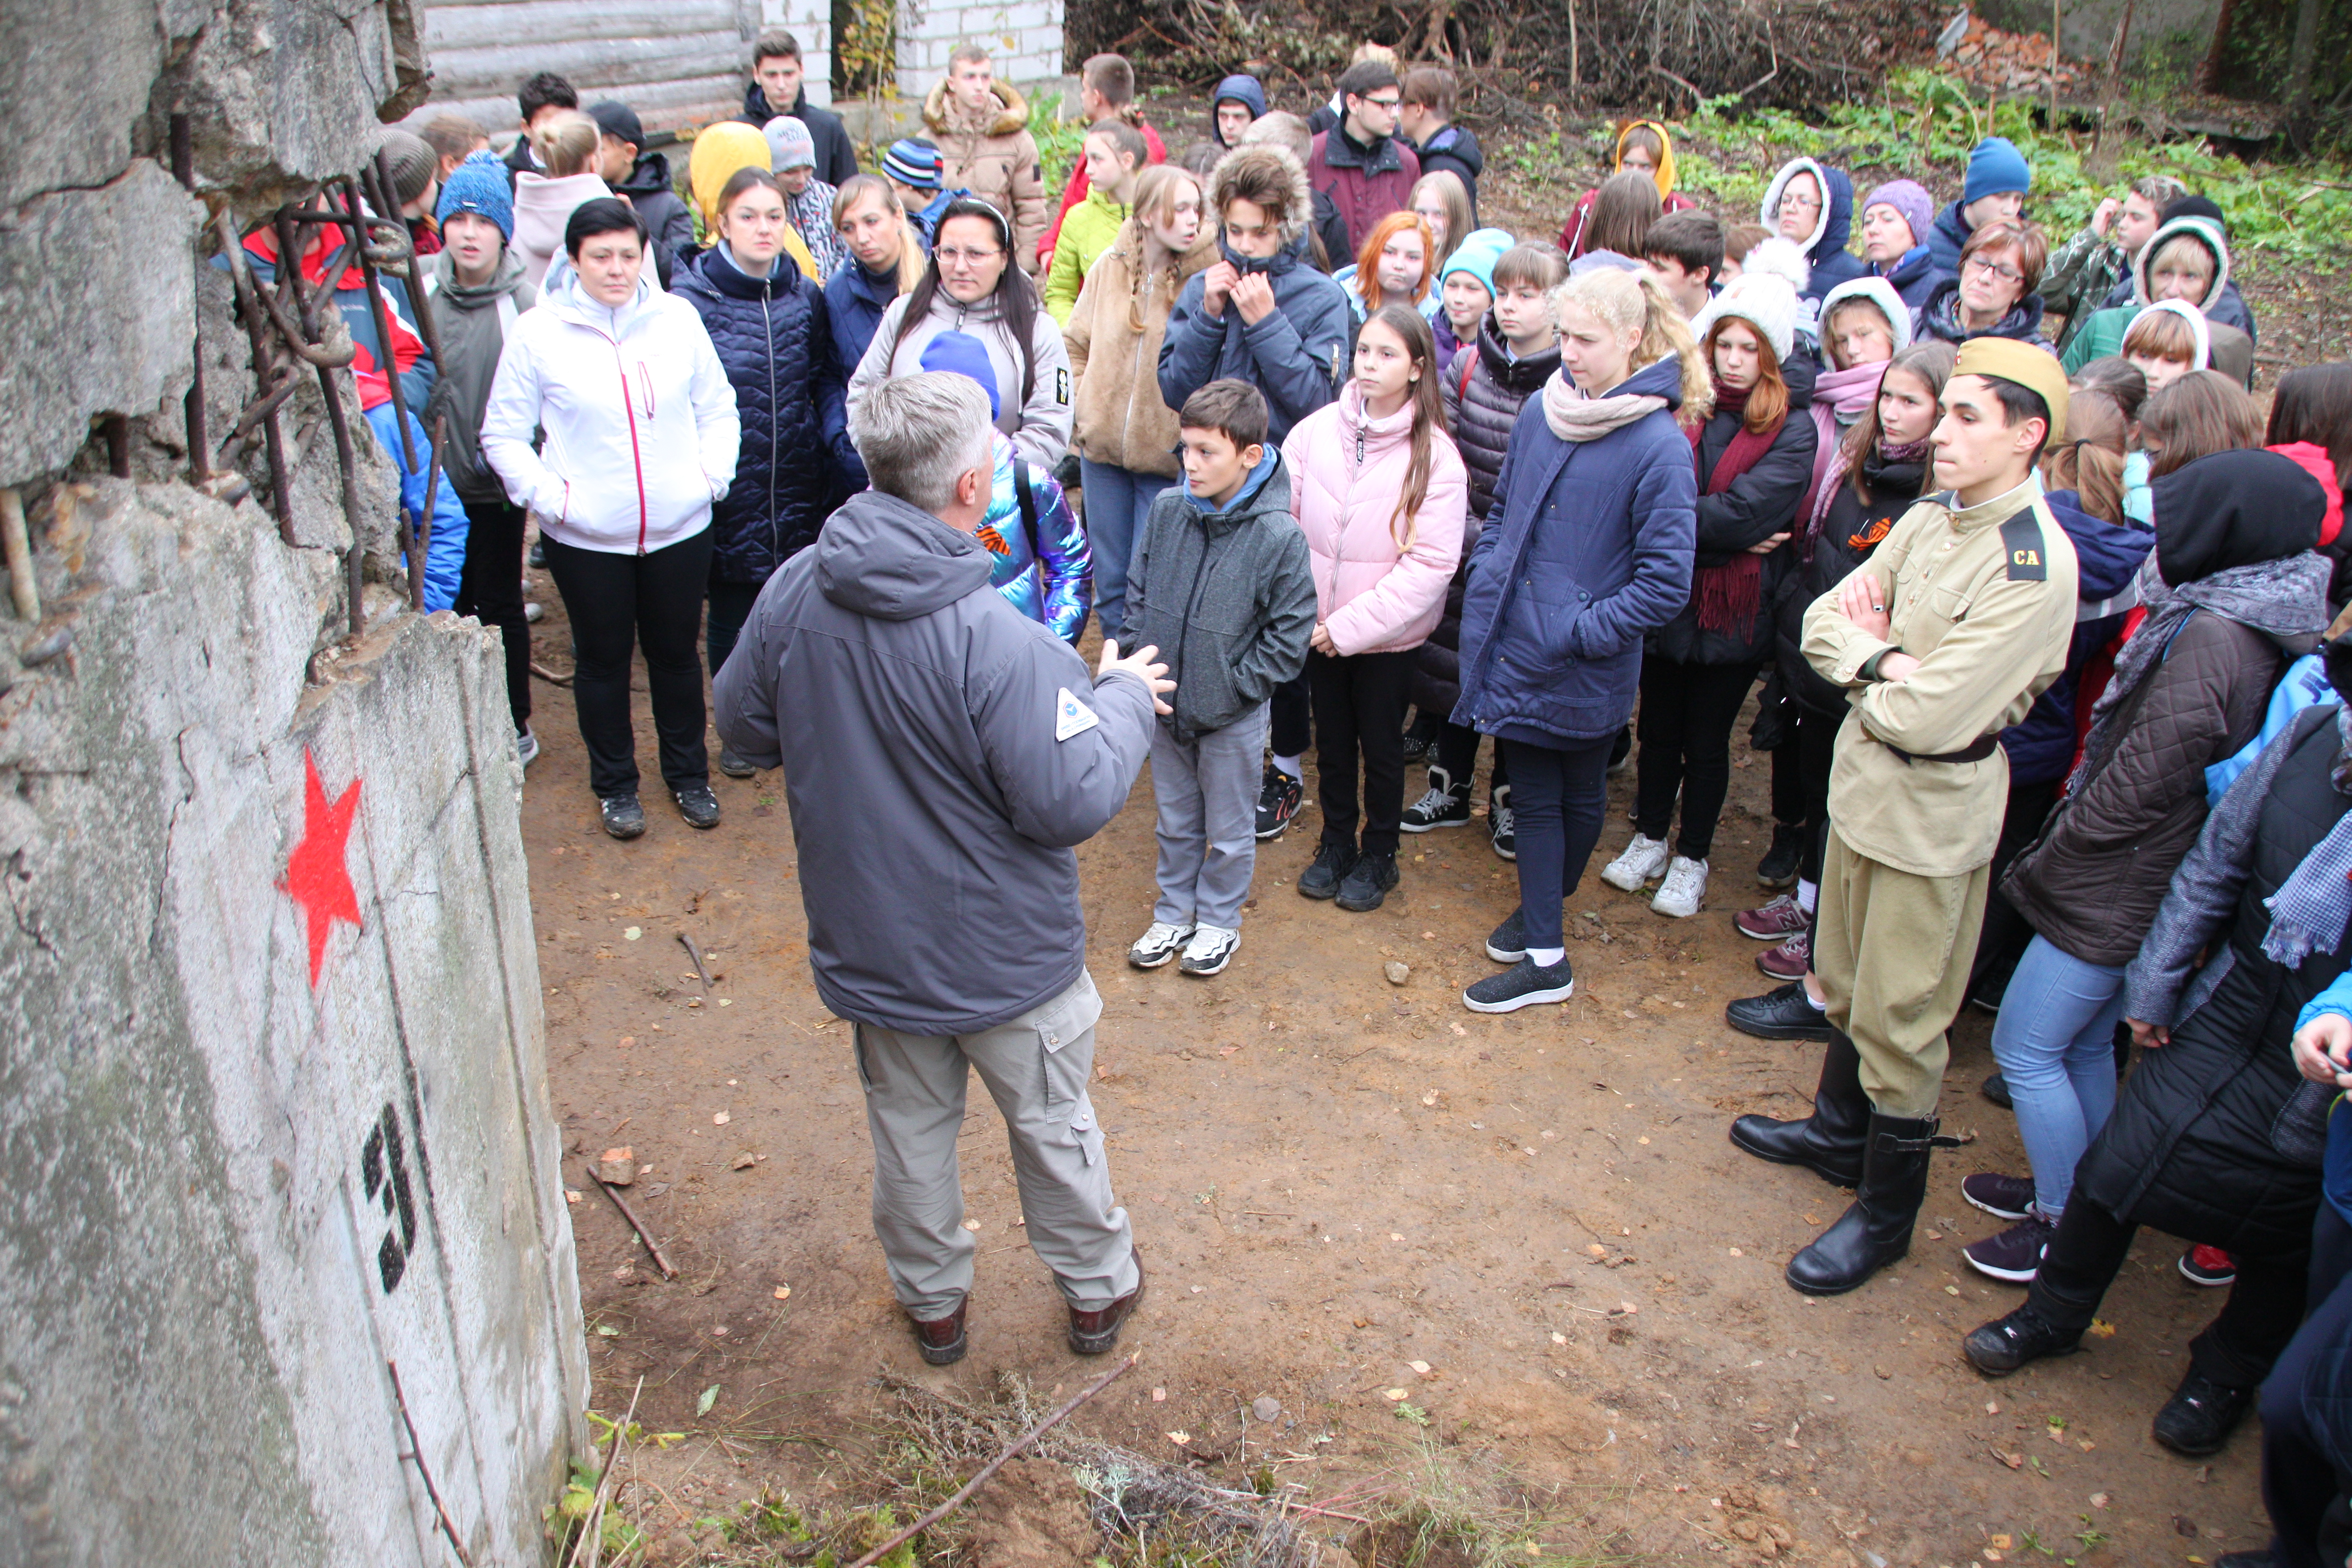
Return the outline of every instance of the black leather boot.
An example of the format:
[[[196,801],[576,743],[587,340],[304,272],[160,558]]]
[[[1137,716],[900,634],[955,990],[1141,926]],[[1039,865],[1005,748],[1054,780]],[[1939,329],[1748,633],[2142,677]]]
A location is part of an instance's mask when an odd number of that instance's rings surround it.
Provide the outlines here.
[[[1874,1110],[1870,1113],[1864,1170],[1853,1204],[1828,1230],[1792,1258],[1785,1273],[1790,1286],[1802,1293],[1819,1296],[1841,1294],[1860,1287],[1875,1270],[1906,1255],[1927,1184],[1930,1154],[1938,1123],[1936,1119],[1889,1118]]]
[[[1811,1116],[1786,1121],[1753,1113],[1737,1118],[1729,1130],[1730,1140],[1742,1150],[1765,1160],[1808,1168],[1833,1184],[1852,1188],[1863,1179],[1865,1138],[1873,1111],[1859,1078],[1859,1058],[1855,1046],[1843,1031],[1833,1031],[1825,1052]]]

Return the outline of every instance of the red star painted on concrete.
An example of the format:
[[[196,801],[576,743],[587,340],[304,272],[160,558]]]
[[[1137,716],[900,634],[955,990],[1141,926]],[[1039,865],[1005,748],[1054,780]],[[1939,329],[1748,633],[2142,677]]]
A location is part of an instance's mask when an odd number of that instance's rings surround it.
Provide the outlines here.
[[[290,855],[280,887],[303,909],[307,930],[310,983],[316,988],[329,936],[336,920],[362,926],[355,890],[346,868],[346,842],[358,804],[360,783],[355,778],[338,799],[330,805],[313,759],[306,747],[305,832]]]

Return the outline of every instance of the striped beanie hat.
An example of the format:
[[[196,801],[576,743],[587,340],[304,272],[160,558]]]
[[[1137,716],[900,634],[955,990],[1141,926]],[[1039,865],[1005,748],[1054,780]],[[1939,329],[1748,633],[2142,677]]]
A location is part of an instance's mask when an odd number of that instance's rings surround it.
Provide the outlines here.
[[[889,147],[883,160],[884,172],[889,178],[917,189],[936,190],[941,187],[940,150],[930,142],[916,139],[900,139]]]

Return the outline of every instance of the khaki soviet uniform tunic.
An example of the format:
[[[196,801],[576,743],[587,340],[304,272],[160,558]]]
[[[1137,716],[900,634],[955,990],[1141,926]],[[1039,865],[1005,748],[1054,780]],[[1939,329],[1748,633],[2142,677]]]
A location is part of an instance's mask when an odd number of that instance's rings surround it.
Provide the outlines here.
[[[1850,689],[1850,712],[1838,735],[1829,794],[1830,833],[1811,960],[1826,996],[1829,1022],[1853,1038],[1872,1104],[1889,1117],[1933,1117],[1948,1054],[1945,1032],[1959,1008],[1989,889],[1990,866],[2007,804],[2009,763],[1997,745],[1980,761],[1937,761],[2017,722],[2063,669],[2075,618],[2079,568],[2071,541],[2042,504],[2038,477],[1996,499],[1962,510],[1949,493],[1924,499],[1904,515],[1856,574],[1872,578],[1891,616],[1888,642],[1868,635],[1840,613],[1836,588],[1816,599],[1803,617],[1803,653],[1823,678]],[[1891,650],[1920,659],[1919,667],[1899,683],[1865,679],[1864,668]]]

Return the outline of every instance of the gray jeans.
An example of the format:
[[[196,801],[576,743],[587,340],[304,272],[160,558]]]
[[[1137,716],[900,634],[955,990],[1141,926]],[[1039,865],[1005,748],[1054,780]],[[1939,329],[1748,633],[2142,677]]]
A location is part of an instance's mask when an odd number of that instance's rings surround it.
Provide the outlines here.
[[[872,1215],[898,1302],[919,1321],[947,1317],[972,1288],[976,1237],[965,1229],[957,1141],[963,1126],[969,1070],[975,1068],[1005,1120],[1028,1241],[1073,1307],[1097,1310],[1135,1289],[1139,1279],[1128,1213],[1115,1205],[1102,1139],[1087,1090],[1101,1002],[1090,975],[1084,973],[1059,996],[994,1028],[963,1037],[922,1037],[857,1024],[856,1047],[875,1153]]]
[[[1158,847],[1156,921],[1180,926],[1198,923],[1237,931],[1255,870],[1255,816],[1268,723],[1268,706],[1262,703],[1231,725],[1202,734],[1190,743],[1177,741],[1165,724],[1154,723],[1150,755]]]

